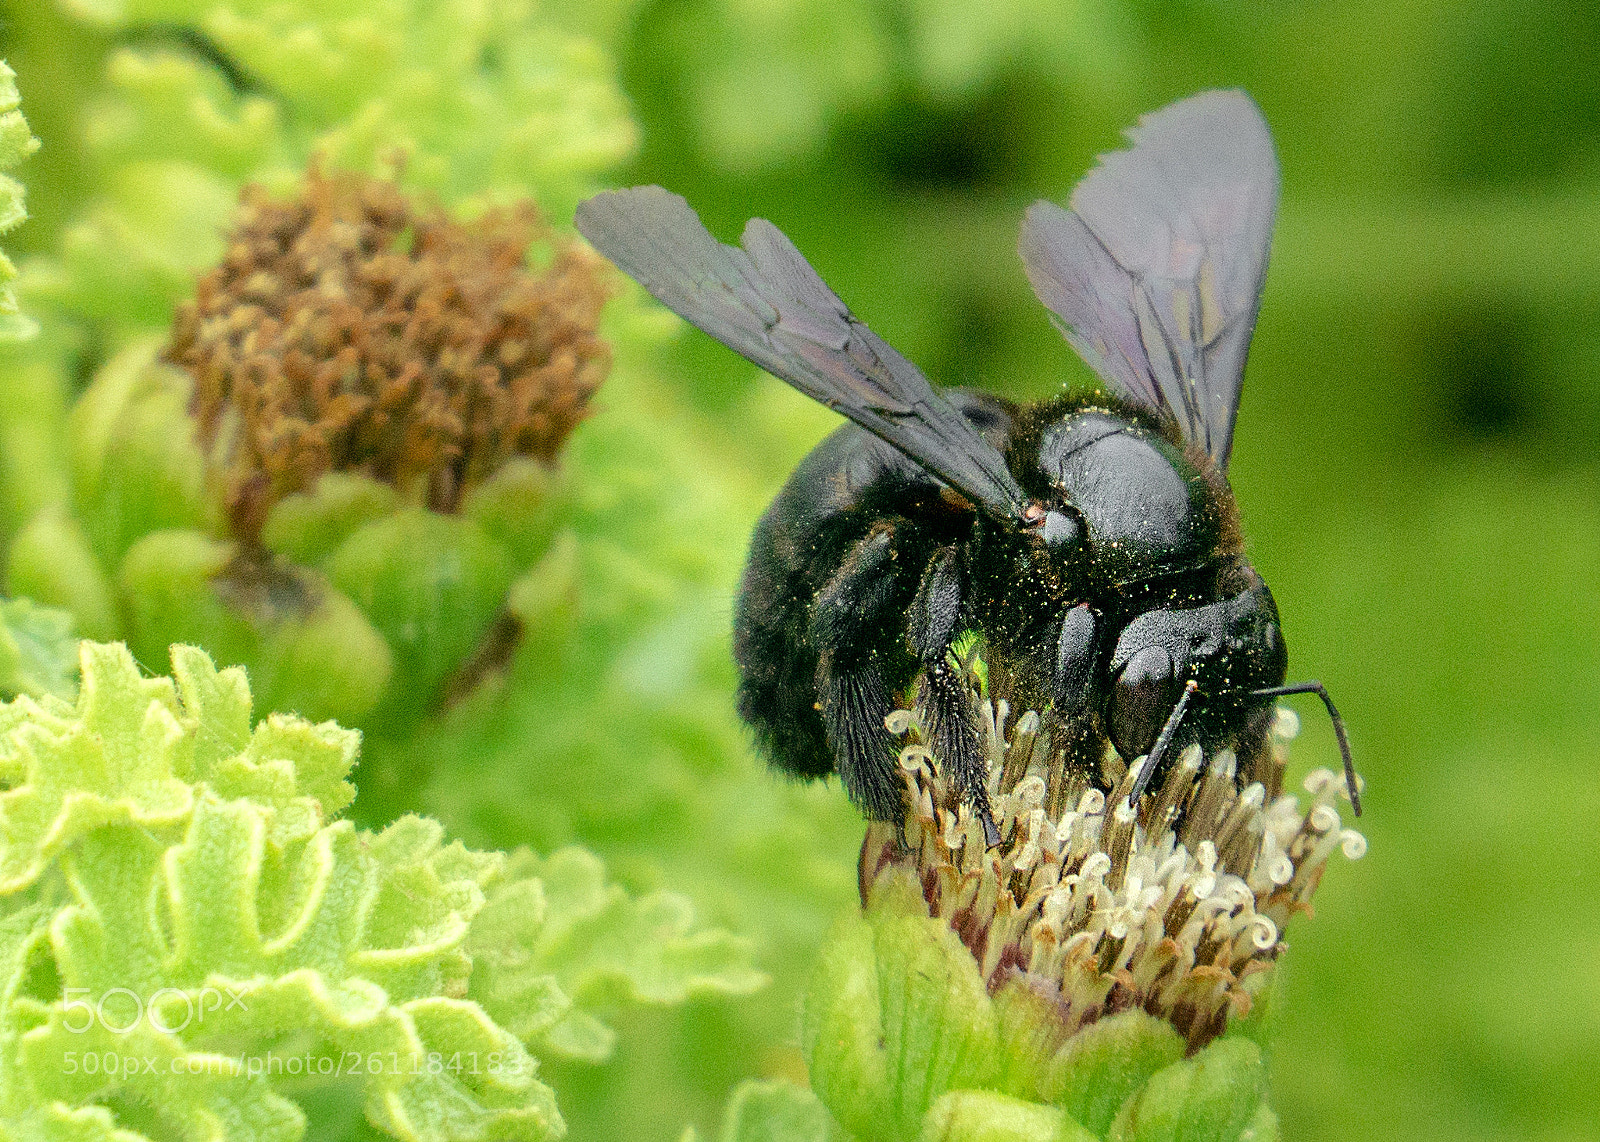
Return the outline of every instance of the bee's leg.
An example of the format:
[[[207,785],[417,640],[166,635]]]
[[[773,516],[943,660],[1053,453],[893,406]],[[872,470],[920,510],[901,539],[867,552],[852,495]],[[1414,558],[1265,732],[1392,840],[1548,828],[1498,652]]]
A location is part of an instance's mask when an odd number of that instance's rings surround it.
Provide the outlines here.
[[[839,568],[813,600],[810,635],[819,652],[816,680],[817,699],[840,778],[851,798],[871,820],[901,822],[904,816],[903,786],[897,769],[898,748],[883,722],[893,707],[886,673],[903,677],[911,667],[901,635],[904,614],[922,567],[898,555],[893,521],[880,523],[849,551]]]
[[[1057,643],[1056,663],[1052,680],[1052,697],[1054,708],[1065,717],[1078,717],[1089,707],[1094,696],[1094,670],[1097,648],[1097,626],[1095,614],[1087,604],[1079,604],[1068,609],[1064,615]]]
[[[987,797],[987,769],[981,739],[965,684],[948,661],[952,643],[960,632],[960,620],[963,610],[963,583],[954,547],[945,547],[929,564],[907,618],[909,643],[922,664],[922,706],[928,719],[933,751],[967,799],[984,830],[987,845],[992,847],[1001,841]]]

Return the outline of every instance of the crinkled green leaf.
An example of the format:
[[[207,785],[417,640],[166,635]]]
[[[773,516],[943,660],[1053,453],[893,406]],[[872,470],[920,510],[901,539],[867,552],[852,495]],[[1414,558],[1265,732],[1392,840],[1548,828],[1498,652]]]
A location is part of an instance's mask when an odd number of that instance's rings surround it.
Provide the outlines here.
[[[465,996],[472,963],[464,948],[467,932],[505,858],[446,843],[438,823],[409,817],[374,837],[323,817],[346,802],[357,737],[350,731],[275,716],[251,728],[251,696],[242,670],[218,670],[198,649],[174,649],[175,679],[143,677],[125,648],[84,643],[78,705],[24,698],[0,707],[0,758],[17,783],[0,797],[5,897],[57,866],[63,903],[48,918],[48,952],[59,996],[22,995],[27,949],[39,946],[43,912],[22,907],[1,919],[0,1073],[21,1076],[0,1090],[0,1132],[44,1137],[59,1129],[109,1137],[122,1106],[148,1107],[156,1134],[187,1139],[299,1139],[307,1127],[305,1113],[269,1068],[293,1055],[312,1081],[340,1073],[360,1090],[369,1123],[407,1139],[553,1138],[563,1130],[552,1092],[536,1079],[534,1060],[516,1037]],[[297,764],[325,801],[299,788]]]
[[[189,779],[206,782],[223,797],[246,797],[272,805],[281,817],[292,815],[317,823],[344,810],[356,793],[347,779],[356,762],[361,736],[332,722],[313,724],[301,718],[274,713],[251,727],[251,694],[245,671],[237,666],[218,671],[207,654],[195,647],[178,645],[171,649],[174,675],[184,707],[184,722],[193,734],[194,746]]]
[[[190,810],[194,791],[174,775],[175,756],[183,737],[176,694],[170,679],[144,679],[125,647],[83,643],[81,653],[82,682],[72,718],[37,707],[22,706],[33,716],[12,730],[13,746],[24,768],[20,782],[0,795],[0,894],[13,892],[32,883],[59,852],[86,833],[115,822],[154,828],[181,822]]]
[[[0,171],[9,170],[38,147],[38,140],[33,137],[19,109],[20,99],[12,69],[0,60]],[[10,260],[0,253],[0,341],[20,340],[37,332],[36,323],[21,314],[10,284],[17,274]],[[10,230],[26,218],[22,185],[12,177],[0,173],[0,233]]]
[[[612,166],[634,147],[635,131],[607,58],[591,42],[535,17],[523,0],[349,3],[194,0],[73,0],[62,7],[85,20],[112,27],[152,26],[199,29],[251,81],[242,92],[210,65],[172,47],[121,47],[108,57],[105,92],[87,114],[84,134],[103,186],[52,266],[31,275],[31,290],[60,307],[125,329],[164,325],[198,269],[215,260],[225,219],[245,181],[282,186],[316,154],[332,165],[389,173],[451,201],[533,194],[554,216],[566,216],[599,170]]]
[[[678,894],[659,892],[636,898],[606,880],[603,862],[585,850],[570,847],[543,859],[525,849],[511,855],[503,884],[492,891],[472,930],[469,947],[477,963],[469,994],[526,1040],[571,1057],[599,1060],[609,1056],[615,1035],[595,1015],[622,1000],[671,1005],[705,994],[748,994],[767,981],[751,964],[749,943],[720,930],[696,929],[692,903]]]
[[[173,678],[146,678],[123,646],[81,643],[82,685],[75,705],[49,694],[0,704],[0,871],[0,1137],[296,1141],[358,1110],[369,1128],[419,1142],[558,1138],[565,1125],[529,1047],[585,1060],[605,1057],[614,1037],[596,1012],[620,998],[667,1004],[706,992],[743,992],[760,983],[743,945],[721,932],[696,929],[687,901],[662,893],[635,899],[606,881],[599,860],[575,849],[548,858],[474,851],[447,839],[439,822],[407,815],[377,834],[329,817],[348,802],[358,734],[277,714],[255,723],[245,671],[218,668],[196,647],[173,647]]]
[[[330,1075],[362,1058],[357,1078],[370,1122],[402,1139],[549,1138],[561,1131],[552,1093],[534,1078],[535,1063],[510,1033],[495,1026],[479,1007],[447,995],[462,990],[469,963],[459,951],[470,910],[483,899],[477,885],[415,875],[432,861],[459,872],[464,863],[427,844],[368,842],[346,822],[327,826],[280,856],[267,843],[267,811],[247,800],[200,797],[183,842],[171,849],[115,830],[101,830],[67,855],[64,865],[74,901],[51,924],[52,949],[68,1002],[52,1005],[50,1022],[22,1035],[20,1057],[42,1095],[74,1103],[105,1098],[104,1078],[72,1073],[70,1053],[100,1049],[158,1061],[158,1073],[124,1076],[114,1089],[119,1096],[162,1108],[162,1121],[182,1137],[299,1138],[305,1115],[271,1080],[271,1059],[303,1055],[310,1074]],[[432,1059],[465,1052],[504,1064],[475,1074],[433,1068]],[[69,1003],[74,994],[98,998],[108,1013],[88,1022]],[[396,917],[388,890],[397,880],[411,896],[408,915]]]
[[[30,599],[0,599],[0,695],[26,694],[36,696],[48,693],[70,700],[76,693],[78,641],[73,632],[73,617],[66,612],[38,605]]]

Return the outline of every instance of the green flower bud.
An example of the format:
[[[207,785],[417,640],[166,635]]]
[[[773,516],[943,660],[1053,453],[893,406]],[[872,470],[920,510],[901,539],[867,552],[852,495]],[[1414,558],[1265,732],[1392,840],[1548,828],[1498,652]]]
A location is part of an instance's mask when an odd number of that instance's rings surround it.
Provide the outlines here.
[[[91,634],[127,636],[140,654],[156,654],[172,641],[199,641],[227,661],[247,664],[265,697],[311,716],[397,725],[434,711],[506,660],[523,626],[507,605],[510,584],[545,556],[563,506],[552,461],[609,365],[609,348],[593,331],[607,289],[594,254],[547,229],[527,202],[464,224],[413,204],[390,182],[312,172],[299,199],[275,202],[257,187],[248,191],[222,265],[201,281],[197,299],[182,306],[163,361],[152,338],[137,338],[105,366],[70,416],[74,513],[37,513],[11,554],[9,582],[41,600],[68,607]],[[124,72],[160,85],[160,75],[125,59]],[[547,248],[542,270],[527,259],[535,243]]]
[[[610,366],[610,350],[594,332],[607,291],[597,255],[549,230],[527,200],[464,223],[413,202],[387,181],[311,170],[298,197],[276,202],[259,187],[246,188],[223,262],[199,282],[195,298],[180,307],[166,356],[194,377],[194,413],[233,534],[246,544],[259,541],[267,515],[284,496],[313,490],[324,472],[363,473],[393,486],[404,500],[448,514],[514,456],[551,464]],[[545,269],[534,271],[527,256],[536,243],[549,258]]]
[[[824,949],[807,998],[805,1041],[814,1090],[839,1120],[860,1137],[874,1139],[1071,1137],[1212,1142],[1275,1136],[1259,1046],[1228,1025],[1262,1006],[1289,916],[1304,910],[1334,850],[1359,858],[1366,844],[1332,806],[1345,787],[1337,774],[1318,770],[1307,779],[1310,807],[1279,793],[1285,748],[1298,723],[1285,711],[1259,755],[1241,760],[1229,749],[1208,757],[1191,745],[1135,810],[1126,799],[1138,769],[1108,753],[1104,768],[1117,786],[1110,798],[1050,744],[1048,728],[1031,711],[1008,728],[1009,705],[988,695],[990,672],[968,669],[964,673],[984,718],[992,810],[1002,841],[991,849],[965,798],[947,781],[912,709],[889,715],[888,730],[904,737],[905,823],[871,823],[859,865],[865,915],[842,926]]]

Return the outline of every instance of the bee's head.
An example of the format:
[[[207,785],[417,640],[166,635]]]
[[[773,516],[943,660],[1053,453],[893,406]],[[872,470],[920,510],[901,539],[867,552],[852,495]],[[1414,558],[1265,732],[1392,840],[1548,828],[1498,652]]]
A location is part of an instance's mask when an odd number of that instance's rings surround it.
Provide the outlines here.
[[[1254,712],[1271,704],[1254,696],[1257,691],[1282,685],[1288,660],[1275,601],[1260,576],[1241,559],[1229,561],[1216,578],[1231,589],[1223,597],[1197,606],[1153,606],[1131,619],[1121,631],[1111,660],[1112,682],[1108,720],[1115,745],[1128,758],[1148,751],[1187,682],[1198,685],[1192,725],[1204,735],[1222,739],[1236,735]]]

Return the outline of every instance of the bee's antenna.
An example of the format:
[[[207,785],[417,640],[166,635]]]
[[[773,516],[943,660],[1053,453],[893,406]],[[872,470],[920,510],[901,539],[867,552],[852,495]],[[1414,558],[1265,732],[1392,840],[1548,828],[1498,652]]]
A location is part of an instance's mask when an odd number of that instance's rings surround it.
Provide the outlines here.
[[[1128,797],[1129,805],[1137,810],[1138,801],[1149,784],[1180,723],[1192,695],[1198,691],[1198,683],[1191,678],[1185,685],[1184,689],[1152,747]]]
[[[1343,759],[1344,773],[1354,813],[1358,817],[1362,814],[1358,785],[1346,732],[1342,718],[1322,683],[1314,680],[1252,691],[1250,697],[1273,698],[1290,695],[1312,693],[1319,696],[1329,713]]]

